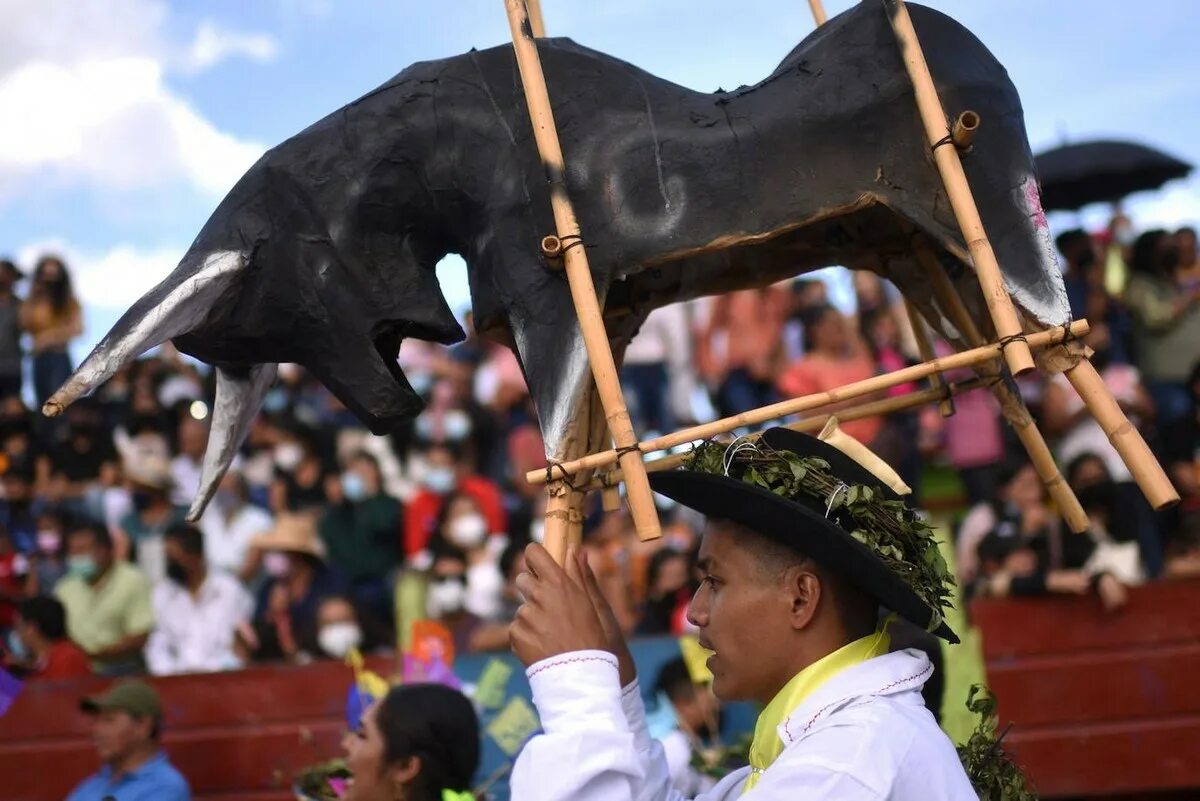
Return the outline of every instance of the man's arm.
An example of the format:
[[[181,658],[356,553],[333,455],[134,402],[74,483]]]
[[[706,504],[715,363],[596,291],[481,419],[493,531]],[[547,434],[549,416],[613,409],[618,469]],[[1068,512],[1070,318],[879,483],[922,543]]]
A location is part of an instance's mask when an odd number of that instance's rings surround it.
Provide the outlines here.
[[[615,648],[592,596],[608,610],[585,564],[573,550],[568,554],[566,571],[559,567],[541,545],[530,545],[526,552],[528,571],[517,578],[517,585],[525,599],[509,632],[513,649],[525,665],[544,732],[528,742],[513,768],[513,798],[553,801],[571,799],[590,801],[674,801],[680,797],[657,777],[668,775],[661,749],[647,734],[632,661],[622,638]]]

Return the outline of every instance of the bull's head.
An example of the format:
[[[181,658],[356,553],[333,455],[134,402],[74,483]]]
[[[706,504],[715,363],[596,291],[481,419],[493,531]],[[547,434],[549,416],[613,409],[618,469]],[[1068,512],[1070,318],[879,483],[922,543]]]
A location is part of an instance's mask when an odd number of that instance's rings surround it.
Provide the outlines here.
[[[360,181],[340,180],[338,160],[321,162],[323,138],[309,130],[264,155],[222,202],[174,271],[136,303],[45,406],[50,415],[92,390],[137,356],[170,339],[183,351],[218,367],[217,395],[201,491],[192,512],[200,512],[228,466],[273,379],[278,362],[297,362],[311,371],[372,430],[382,433],[414,415],[423,405],[396,363],[401,340],[408,335],[449,345],[464,336],[440,292],[433,266],[441,255],[421,219],[423,204],[417,181],[395,181],[396,167],[385,164],[359,172]]]

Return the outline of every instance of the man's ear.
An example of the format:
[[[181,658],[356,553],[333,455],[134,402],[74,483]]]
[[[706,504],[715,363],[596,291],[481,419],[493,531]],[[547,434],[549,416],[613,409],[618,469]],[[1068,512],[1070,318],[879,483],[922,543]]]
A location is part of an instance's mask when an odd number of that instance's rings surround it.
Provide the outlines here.
[[[420,772],[422,766],[420,757],[414,755],[397,761],[388,768],[388,775],[393,787],[406,785],[412,782]]]
[[[790,596],[790,621],[793,629],[799,631],[810,626],[815,616],[817,608],[822,599],[822,589],[821,580],[810,561],[803,564],[788,568],[785,574],[785,592]]]

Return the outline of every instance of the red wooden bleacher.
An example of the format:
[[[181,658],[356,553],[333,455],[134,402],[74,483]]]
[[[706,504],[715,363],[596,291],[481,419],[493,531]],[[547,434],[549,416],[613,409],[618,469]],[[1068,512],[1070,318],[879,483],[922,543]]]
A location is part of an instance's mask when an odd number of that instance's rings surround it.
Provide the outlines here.
[[[284,801],[291,798],[291,780],[301,768],[339,755],[346,695],[351,679],[349,669],[337,663],[321,663],[302,667],[275,666],[221,674],[185,676],[152,680],[164,700],[165,748],[174,764],[189,779],[196,801]],[[76,682],[29,682],[0,724],[0,797],[8,801],[61,801],[79,781],[96,770],[98,764],[90,739],[87,717],[78,711],[78,699],[108,686],[109,680],[90,679]],[[386,663],[371,665],[386,676]]]
[[[998,698],[1001,723],[1014,723],[1005,741],[1044,797],[1138,797],[1162,791],[1183,792],[1178,797],[1200,798],[1200,582],[1155,584],[1131,589],[1128,607],[1115,614],[1105,614],[1095,596],[976,601],[971,610],[974,621],[982,629],[988,682]]]

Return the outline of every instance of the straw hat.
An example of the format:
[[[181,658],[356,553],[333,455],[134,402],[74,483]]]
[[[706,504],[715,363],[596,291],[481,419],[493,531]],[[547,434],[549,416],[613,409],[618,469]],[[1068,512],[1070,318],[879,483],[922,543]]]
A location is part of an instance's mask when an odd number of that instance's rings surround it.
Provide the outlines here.
[[[319,536],[315,522],[311,516],[294,514],[280,514],[272,531],[254,538],[251,542],[252,547],[265,551],[283,551],[309,554],[324,560],[326,553],[324,545]]]

